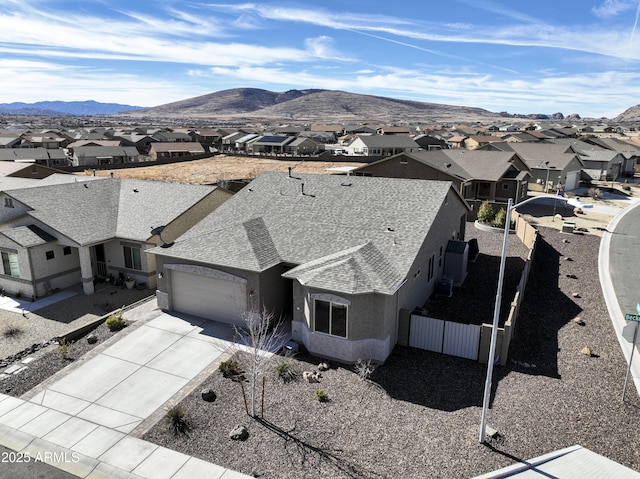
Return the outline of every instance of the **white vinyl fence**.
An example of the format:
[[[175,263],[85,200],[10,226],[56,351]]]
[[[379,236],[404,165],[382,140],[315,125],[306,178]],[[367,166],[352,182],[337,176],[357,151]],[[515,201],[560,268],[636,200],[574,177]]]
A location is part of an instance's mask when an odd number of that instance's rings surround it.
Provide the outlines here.
[[[409,340],[409,346],[478,361],[481,326],[475,325],[463,324],[412,314],[410,323]]]

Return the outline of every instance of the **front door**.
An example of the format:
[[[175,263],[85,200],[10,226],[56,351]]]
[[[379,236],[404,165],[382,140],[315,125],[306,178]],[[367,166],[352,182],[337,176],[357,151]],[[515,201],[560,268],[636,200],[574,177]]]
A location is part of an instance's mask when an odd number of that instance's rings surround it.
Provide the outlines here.
[[[94,270],[96,275],[103,278],[107,276],[107,272],[105,255],[104,244],[99,244],[94,247],[95,261]]]

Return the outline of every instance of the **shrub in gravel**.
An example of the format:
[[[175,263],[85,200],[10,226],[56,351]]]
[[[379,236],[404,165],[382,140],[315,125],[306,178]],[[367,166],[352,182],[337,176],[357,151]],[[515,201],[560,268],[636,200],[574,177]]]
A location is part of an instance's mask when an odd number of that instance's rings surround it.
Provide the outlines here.
[[[324,402],[328,401],[328,394],[324,389],[320,388],[315,390],[315,398],[320,402]]]
[[[166,420],[170,428],[174,435],[186,435],[191,429],[191,425],[187,416],[187,412],[185,408],[179,405],[176,405],[169,409],[166,416]]]
[[[12,324],[8,324],[3,330],[2,333],[4,337],[11,337],[19,335],[23,333],[24,331],[20,326]]]
[[[354,370],[361,380],[367,380],[375,370],[375,364],[373,364],[371,359],[358,359],[354,366]]]
[[[126,321],[122,315],[122,309],[115,313],[109,316],[106,321],[106,324],[110,331],[118,331],[123,329],[126,325]]]
[[[63,338],[58,341],[58,346],[57,350],[58,354],[61,359],[67,359],[68,357],[69,352],[71,345],[72,347],[73,342],[71,342],[67,341]]]
[[[285,358],[276,364],[275,371],[278,376],[284,383],[288,383],[293,381],[297,379],[298,375],[298,371],[296,369],[295,364],[290,358]]]
[[[238,362],[238,361],[230,359],[231,360],[222,361],[219,366],[218,369],[223,375],[225,378],[238,379],[243,373]]]

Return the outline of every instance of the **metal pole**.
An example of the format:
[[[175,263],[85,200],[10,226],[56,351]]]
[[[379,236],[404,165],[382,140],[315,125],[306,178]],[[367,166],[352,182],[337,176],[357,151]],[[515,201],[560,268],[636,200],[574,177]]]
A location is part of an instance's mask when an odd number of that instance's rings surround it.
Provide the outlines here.
[[[549,168],[547,168],[547,172],[545,184],[544,191],[545,194],[548,193],[548,188],[549,172]]]
[[[501,305],[502,290],[504,277],[508,239],[512,206],[512,199],[509,197],[506,215],[505,226],[500,267],[498,281],[492,328],[490,347],[487,365],[487,373],[485,385],[480,429],[479,436],[479,442],[484,443],[486,435],[486,419],[491,393],[492,378],[494,365],[495,352]]]
[[[638,322],[636,322],[632,344],[632,348],[630,356],[628,368],[625,379],[622,396],[622,401],[624,402],[629,377],[631,369],[633,355],[635,350],[637,334],[638,332]]]

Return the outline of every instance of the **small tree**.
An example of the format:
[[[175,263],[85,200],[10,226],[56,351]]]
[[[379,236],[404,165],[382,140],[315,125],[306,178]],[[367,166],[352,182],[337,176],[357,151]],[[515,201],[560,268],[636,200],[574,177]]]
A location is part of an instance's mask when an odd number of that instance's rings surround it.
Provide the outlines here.
[[[480,205],[477,217],[479,222],[484,223],[491,224],[495,218],[496,214],[492,205],[486,200]]]
[[[274,355],[283,343],[286,333],[281,318],[276,320],[275,315],[264,307],[258,311],[252,309],[243,313],[242,318],[245,324],[245,328],[236,328],[236,333],[243,338],[248,349],[247,356],[247,363],[244,368],[249,384],[249,399],[250,411],[246,411],[253,417],[257,418],[257,403],[260,398],[262,406],[261,417],[264,412],[265,376],[274,369],[274,363],[277,357]],[[261,385],[262,393],[257,392]]]

